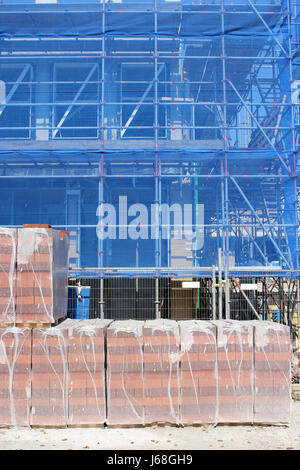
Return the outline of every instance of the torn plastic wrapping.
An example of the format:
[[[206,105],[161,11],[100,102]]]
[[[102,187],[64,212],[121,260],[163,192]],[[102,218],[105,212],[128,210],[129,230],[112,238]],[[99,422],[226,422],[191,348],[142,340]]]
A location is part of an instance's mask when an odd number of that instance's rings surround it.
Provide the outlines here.
[[[31,323],[51,323],[60,318],[66,315],[67,307],[67,280],[68,258],[68,237],[65,233],[61,238],[60,231],[56,231],[50,228],[23,228],[18,230],[17,259],[17,322],[20,323],[26,322]]]
[[[0,329],[0,421],[1,425],[24,426],[29,426],[30,422],[31,390],[31,330],[28,328],[9,327],[4,329]]]
[[[17,235],[17,229],[0,227],[0,323],[14,324],[16,313],[15,309],[16,299],[16,257]]]
[[[103,424],[106,419],[106,408],[105,345],[106,330],[112,320],[92,319],[94,320],[66,320],[64,323],[68,330],[68,424]]]
[[[221,320],[213,322],[217,327],[217,345],[218,395],[218,423],[253,423],[253,416],[254,384],[253,378],[254,374],[253,347],[253,326],[248,322],[233,320]]]
[[[180,419],[179,414],[180,380],[179,370],[180,354],[180,335],[177,321],[162,319],[164,320],[149,320],[145,322],[144,329],[144,402],[145,424],[158,422],[173,423],[179,424]]]
[[[63,324],[50,328],[34,328],[32,331],[32,398],[31,425],[50,425],[63,426],[67,425],[68,419],[68,327]]]
[[[127,320],[129,321],[116,321],[111,324],[107,330],[107,424],[144,424],[143,361],[143,331],[144,321]]]
[[[254,327],[254,341],[255,347],[254,352],[255,370],[254,423],[279,424],[286,424],[290,421],[291,401],[291,349],[290,330],[288,326],[283,325],[273,322],[262,321],[264,322],[253,321]]]
[[[183,424],[190,424],[217,423],[218,417],[218,388],[216,326],[210,322],[193,320],[189,321],[179,321],[181,349],[180,358],[180,422]]]

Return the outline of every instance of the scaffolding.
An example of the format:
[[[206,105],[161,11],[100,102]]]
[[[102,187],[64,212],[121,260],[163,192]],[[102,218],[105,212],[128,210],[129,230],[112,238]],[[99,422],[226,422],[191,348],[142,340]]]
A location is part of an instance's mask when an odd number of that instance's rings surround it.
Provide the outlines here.
[[[143,276],[146,270],[149,279],[168,278],[213,279],[214,272],[219,278],[220,292],[212,294],[230,297],[228,282],[221,291],[222,280],[248,278],[299,279],[299,137],[300,115],[299,8],[297,1],[261,0],[145,0],[136,1],[2,0],[0,7],[0,225],[18,227],[24,223],[47,223],[71,233],[70,278],[85,279],[87,267],[95,279],[107,276],[116,269],[120,277]],[[215,308],[227,308],[220,299]]]

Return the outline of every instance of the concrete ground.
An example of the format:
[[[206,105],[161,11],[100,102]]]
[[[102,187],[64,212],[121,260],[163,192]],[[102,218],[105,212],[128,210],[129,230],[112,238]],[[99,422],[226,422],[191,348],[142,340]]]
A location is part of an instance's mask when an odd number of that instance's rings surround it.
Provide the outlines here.
[[[292,401],[291,422],[289,426],[277,426],[225,425],[178,428],[169,426],[163,427],[156,426],[141,428],[75,428],[53,429],[7,428],[0,429],[0,450],[118,450],[248,450],[300,450],[300,401]]]

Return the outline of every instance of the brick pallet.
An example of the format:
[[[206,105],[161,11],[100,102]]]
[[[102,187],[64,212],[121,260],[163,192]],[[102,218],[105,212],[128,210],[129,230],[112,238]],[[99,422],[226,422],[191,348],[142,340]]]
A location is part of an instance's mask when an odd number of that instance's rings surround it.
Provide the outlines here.
[[[254,416],[254,422],[270,424],[277,423],[285,423],[289,420],[291,401],[291,354],[290,331],[289,327],[272,322],[256,322],[254,333],[254,341],[255,347],[254,351],[255,371]]]
[[[39,425],[66,426],[68,419],[68,342],[68,328],[62,323],[56,327],[50,328],[36,328],[32,330],[32,402],[31,425]]]
[[[253,361],[253,326],[247,322],[241,322],[233,320],[222,320],[213,323],[217,325],[217,349],[218,391],[218,423],[253,423],[253,394],[254,390],[253,375],[254,362]]]
[[[109,320],[66,320],[57,326],[49,328],[21,328],[11,327],[0,329],[0,425],[62,426],[121,425],[146,425],[154,423],[184,424],[227,423],[288,424],[290,417],[291,393],[291,349],[289,328],[278,323],[258,321],[186,321],[156,320],[143,322],[127,321],[113,322]]]
[[[179,371],[180,349],[180,341],[179,328],[177,322],[172,320],[147,320],[144,326],[144,402],[145,424],[149,424],[159,422],[174,424],[179,424],[179,413],[180,381]]]
[[[18,229],[17,257],[16,255],[17,267],[16,278],[17,292],[16,323],[54,323],[56,320],[66,316],[67,306],[67,286],[68,252],[69,241],[66,232],[55,230],[48,228],[31,227],[27,228]]]
[[[105,320],[95,319],[93,320],[66,320],[64,323],[68,330],[68,419],[67,421],[69,425],[81,425],[104,424],[106,417],[105,376],[105,342],[106,330],[112,320]]]
[[[11,327],[0,330],[0,424],[8,426],[29,426],[30,422],[31,390],[31,330],[26,328],[20,328]]]
[[[181,350],[180,365],[180,422],[186,424],[216,423],[218,419],[218,383],[216,371],[217,350],[216,343],[216,326],[210,322],[190,320],[192,321],[179,321]]]
[[[130,321],[116,321],[111,324],[107,331],[107,425],[123,425],[121,424],[139,425],[144,424],[144,400],[143,363],[144,359],[143,350],[143,328],[144,322],[140,321],[128,320]]]

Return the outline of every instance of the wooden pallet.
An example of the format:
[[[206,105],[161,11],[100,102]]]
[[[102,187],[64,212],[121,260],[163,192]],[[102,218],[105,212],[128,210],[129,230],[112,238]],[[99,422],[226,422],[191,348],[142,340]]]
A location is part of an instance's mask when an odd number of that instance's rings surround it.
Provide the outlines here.
[[[181,423],[179,427],[201,427],[205,428],[210,426],[213,427],[214,425],[214,423]]]
[[[41,425],[34,424],[29,426],[33,429],[66,429],[67,427],[67,425]]]
[[[54,323],[28,322],[6,323],[0,323],[0,328],[8,328],[12,327],[23,328],[49,328],[57,326],[67,318],[65,317],[61,317],[63,318],[57,319]]]
[[[52,228],[52,226],[48,224],[23,224],[23,228]]]
[[[146,426],[143,424],[107,424],[106,422],[105,427],[113,429],[117,429],[119,428],[123,429],[132,428],[143,428]]]
[[[104,428],[105,426],[104,422],[103,424],[99,423],[100,424],[68,424],[67,427],[70,428]]]

